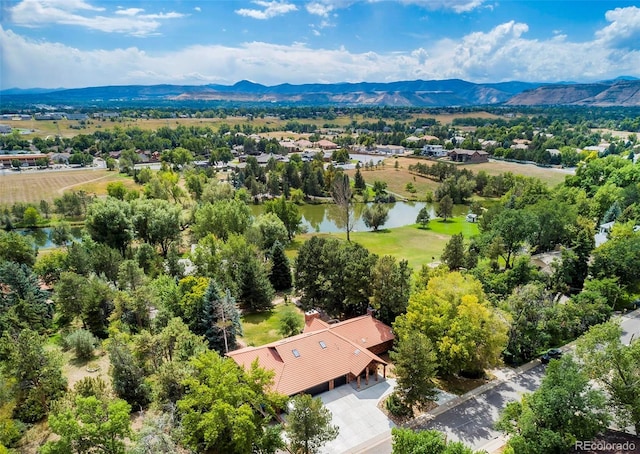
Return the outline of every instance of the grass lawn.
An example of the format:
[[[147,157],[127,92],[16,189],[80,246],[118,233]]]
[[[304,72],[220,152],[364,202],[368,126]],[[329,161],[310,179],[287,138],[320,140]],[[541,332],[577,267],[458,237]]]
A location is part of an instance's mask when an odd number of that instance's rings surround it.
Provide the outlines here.
[[[286,310],[293,309],[299,314],[300,320],[304,321],[302,311],[292,304],[278,304],[269,312],[246,314],[241,317],[244,334],[240,339],[248,346],[259,346],[279,340],[284,337],[278,333],[280,323],[280,319],[282,315]]]
[[[384,229],[377,232],[368,231],[364,232],[351,232],[351,239],[365,247],[371,252],[380,256],[390,255],[400,259],[406,259],[416,272],[423,264],[428,264],[439,260],[445,245],[453,234],[462,233],[467,238],[478,234],[478,224],[465,222],[464,217],[456,217],[443,222],[439,219],[431,220],[425,230],[416,224],[412,225],[390,229]],[[324,234],[318,234],[309,233],[302,235],[298,235],[295,241],[287,246],[287,256],[293,261],[301,244],[314,235],[326,235],[346,240],[346,233]]]

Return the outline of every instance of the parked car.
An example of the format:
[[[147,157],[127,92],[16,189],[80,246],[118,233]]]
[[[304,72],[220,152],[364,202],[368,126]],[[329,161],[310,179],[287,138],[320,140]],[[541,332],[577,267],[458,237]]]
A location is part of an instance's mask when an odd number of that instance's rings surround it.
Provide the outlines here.
[[[559,359],[561,358],[563,353],[560,349],[556,348],[551,348],[553,349],[550,349],[545,353],[541,356],[541,361],[544,365],[549,363],[551,359]]]

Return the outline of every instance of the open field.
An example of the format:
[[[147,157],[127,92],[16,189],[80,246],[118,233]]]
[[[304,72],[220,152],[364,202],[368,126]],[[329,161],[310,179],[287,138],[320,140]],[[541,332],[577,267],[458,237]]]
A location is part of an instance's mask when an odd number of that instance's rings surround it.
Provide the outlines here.
[[[395,170],[394,166],[396,159],[391,158],[385,160],[385,167],[378,170],[373,170],[367,171],[361,168],[361,173],[367,184],[372,184],[376,180],[380,180],[387,183],[387,189],[392,192],[400,195],[410,200],[424,200],[427,192],[434,192],[438,186],[438,182],[427,178],[412,174],[408,170],[408,166],[414,161],[404,158],[398,158],[399,164],[399,168]],[[405,190],[406,184],[410,182],[413,184],[417,191],[414,195]],[[348,170],[347,173],[352,179],[356,170]]]
[[[92,195],[106,195],[106,187],[108,183],[115,181],[122,181],[128,188],[138,187],[132,180],[116,172],[99,169],[88,169],[86,170],[78,170],[56,171],[50,170],[44,171],[32,170],[21,172],[6,171],[0,175],[0,204],[12,205],[17,202],[27,202],[38,203],[41,199],[51,202],[56,198],[61,196],[64,191],[71,190],[83,190]]]
[[[466,222],[463,216],[450,219],[445,223],[438,219],[431,220],[426,228],[422,229],[417,225],[412,225],[391,229],[384,229],[377,232],[368,231],[351,233],[351,240],[360,244],[379,256],[390,255],[399,259],[406,259],[415,272],[424,264],[428,264],[439,261],[445,245],[454,234],[461,233],[467,238],[479,234],[477,224]],[[295,241],[287,247],[288,256],[292,261],[297,254],[297,250],[306,240],[315,235],[325,235],[346,240],[346,233],[323,234],[307,233],[296,237]]]
[[[283,129],[288,121],[295,121],[305,124],[313,124],[321,128],[325,123],[343,127],[349,125],[354,120],[360,122],[366,121],[375,122],[377,118],[365,118],[359,115],[343,115],[331,120],[327,120],[323,118],[282,120],[274,116],[256,117],[249,121],[246,117],[229,116],[222,118],[196,118],[142,119],[124,118],[109,120],[89,119],[80,130],[78,128],[80,124],[78,121],[61,120],[44,120],[40,121],[32,120],[25,121],[3,120],[3,124],[7,124],[13,128],[19,129],[32,130],[26,137],[31,138],[36,136],[44,138],[57,135],[68,138],[80,134],[90,134],[96,131],[118,128],[137,127],[146,130],[153,130],[163,127],[175,128],[179,125],[190,126],[209,126],[216,130],[221,124],[226,123],[232,127],[237,124],[250,124],[255,127],[267,126],[271,129]],[[478,112],[441,113],[435,115],[423,114],[413,114],[409,121],[413,121],[419,118],[434,119],[442,124],[450,124],[455,118],[501,118],[500,116],[479,110]],[[387,123],[394,123],[394,119],[386,119]],[[280,138],[280,133],[276,133],[275,137]]]
[[[490,175],[497,175],[501,173],[510,172],[516,175],[520,175],[538,178],[549,186],[552,187],[564,181],[565,177],[573,173],[566,169],[561,169],[541,167],[531,164],[523,164],[501,161],[491,161],[487,163],[459,165],[458,168],[467,168],[476,174],[482,169]],[[435,162],[429,160],[410,157],[402,157],[398,159],[400,167],[408,168],[408,166],[417,162],[422,162],[428,164]],[[388,167],[393,167],[393,158],[386,161]]]

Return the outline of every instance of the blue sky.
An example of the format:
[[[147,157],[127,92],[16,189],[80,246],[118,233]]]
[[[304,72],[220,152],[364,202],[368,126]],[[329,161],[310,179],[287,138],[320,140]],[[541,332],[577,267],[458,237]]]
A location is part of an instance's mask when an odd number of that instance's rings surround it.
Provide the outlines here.
[[[158,0],[136,1],[114,0],[0,0],[0,89],[40,87],[44,88],[136,84],[231,84],[244,79],[268,85],[283,83],[320,83],[459,78],[475,82],[496,82],[514,80],[538,82],[574,81],[587,82],[626,76],[640,77],[640,7],[626,1],[408,0],[288,0],[222,1]]]

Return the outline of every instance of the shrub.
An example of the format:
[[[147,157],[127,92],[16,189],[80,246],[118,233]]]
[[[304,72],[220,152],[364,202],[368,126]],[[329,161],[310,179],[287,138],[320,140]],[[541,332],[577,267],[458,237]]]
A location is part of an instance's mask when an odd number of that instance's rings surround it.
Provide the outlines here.
[[[413,412],[411,408],[407,406],[397,394],[398,393],[394,392],[390,394],[385,403],[387,409],[392,416],[403,418],[412,416]]]
[[[98,343],[98,339],[90,332],[82,329],[73,332],[66,337],[66,343],[70,349],[74,350],[76,357],[81,360],[86,360],[92,358],[94,350]]]

